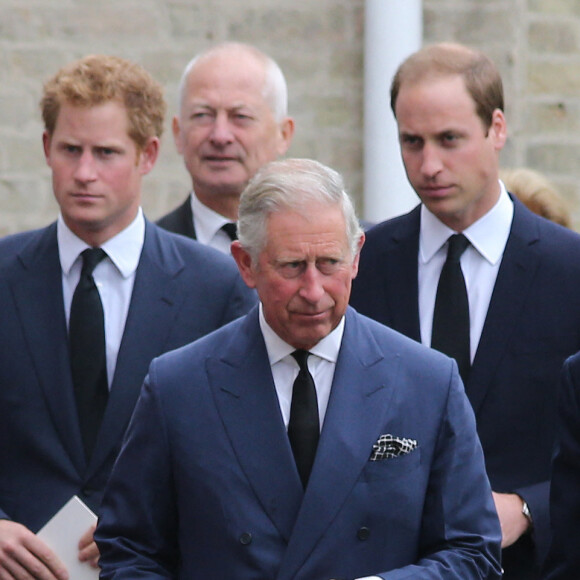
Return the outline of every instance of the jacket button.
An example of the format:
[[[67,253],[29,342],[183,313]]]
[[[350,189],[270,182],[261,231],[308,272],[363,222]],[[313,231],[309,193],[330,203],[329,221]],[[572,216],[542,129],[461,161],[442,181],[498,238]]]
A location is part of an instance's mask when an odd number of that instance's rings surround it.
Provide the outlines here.
[[[249,545],[252,541],[252,534],[248,532],[243,532],[245,533],[242,533],[239,539],[240,543],[243,545]]]
[[[357,538],[362,541],[363,541],[367,540],[370,534],[370,530],[368,527],[364,526],[357,531]]]

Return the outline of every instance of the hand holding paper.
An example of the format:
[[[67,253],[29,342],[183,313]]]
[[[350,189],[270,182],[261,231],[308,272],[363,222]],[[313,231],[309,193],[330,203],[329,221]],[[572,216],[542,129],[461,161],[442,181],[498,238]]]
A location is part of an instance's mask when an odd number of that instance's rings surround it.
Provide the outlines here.
[[[4,570],[12,577],[24,577],[30,575],[39,580],[69,580],[69,575],[64,564],[42,539],[38,538],[35,534],[19,523],[8,520],[0,520],[0,576]]]
[[[79,551],[79,557],[80,561],[89,563],[92,567],[97,568],[98,566],[99,553],[98,548],[94,540],[94,534],[96,527],[96,522],[90,526],[90,527],[83,535],[80,540],[78,545]]]
[[[94,530],[96,524],[97,516],[75,495],[37,534],[45,541],[65,563],[71,578],[75,580],[98,580],[99,570],[90,564],[98,558],[98,551],[95,559],[93,549],[97,550],[96,545],[92,541],[93,547],[87,540]],[[81,562],[79,558],[79,545],[83,545],[89,555],[89,560]]]

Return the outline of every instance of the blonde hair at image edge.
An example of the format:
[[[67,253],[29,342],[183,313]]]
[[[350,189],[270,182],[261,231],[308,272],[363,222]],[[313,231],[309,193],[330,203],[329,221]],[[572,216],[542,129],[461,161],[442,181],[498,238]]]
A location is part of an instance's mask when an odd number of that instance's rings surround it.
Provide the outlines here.
[[[514,195],[532,211],[537,214],[563,226],[571,228],[571,218],[568,203],[551,182],[542,174],[534,170],[525,168],[502,169],[500,176],[508,191]]]

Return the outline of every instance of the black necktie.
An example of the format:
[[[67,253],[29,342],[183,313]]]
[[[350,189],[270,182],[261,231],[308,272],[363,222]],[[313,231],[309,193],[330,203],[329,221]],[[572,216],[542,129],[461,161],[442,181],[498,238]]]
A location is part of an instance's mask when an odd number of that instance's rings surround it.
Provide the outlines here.
[[[104,316],[100,296],[92,275],[94,268],[107,255],[101,248],[93,248],[82,251],[83,265],[79,281],[73,296],[69,322],[69,334],[72,376],[82,438],[87,460],[90,458],[99,429],[108,399],[108,384],[106,366]]]
[[[446,262],[442,269],[437,289],[433,321],[432,338],[431,346],[436,349],[454,358],[457,362],[462,379],[466,382],[470,368],[470,329],[468,296],[462,270],[460,264],[460,257],[470,243],[463,234],[450,235]]]
[[[295,350],[292,355],[300,366],[300,371],[294,382],[288,430],[288,434],[298,470],[304,489],[306,487],[314,460],[320,432],[316,389],[307,365],[307,359],[310,353],[304,350]]]
[[[237,240],[237,227],[236,223],[225,223],[221,228],[230,238],[232,241]]]

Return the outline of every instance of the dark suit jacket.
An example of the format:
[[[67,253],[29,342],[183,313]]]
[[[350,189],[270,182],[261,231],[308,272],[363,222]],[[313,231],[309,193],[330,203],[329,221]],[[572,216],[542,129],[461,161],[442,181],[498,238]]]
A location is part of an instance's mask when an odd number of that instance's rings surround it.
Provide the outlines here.
[[[474,409],[492,488],[498,492],[517,492],[529,503],[534,520],[534,538],[540,559],[545,553],[549,539],[548,505],[550,465],[556,422],[556,402],[560,369],[566,357],[580,349],[580,236],[534,214],[514,199],[514,218],[471,372],[465,388]],[[353,284],[351,303],[361,312],[419,341],[420,333],[418,306],[418,263],[420,212],[418,206],[410,213],[380,224],[369,231],[361,255],[359,273]],[[535,578],[533,543],[527,535],[504,553],[505,578]]]
[[[580,574],[580,403],[580,352],[566,361],[563,371],[559,405],[558,446],[553,463],[553,471],[551,489],[551,504],[552,542],[542,577],[546,580],[577,580]]]
[[[385,578],[499,578],[499,530],[471,410],[466,399],[453,361],[349,310],[327,411],[313,468],[306,492],[302,488],[280,411],[256,309],[247,316],[189,346],[154,360],[122,451],[106,493],[96,538],[101,550],[102,578],[193,579],[218,578],[304,580],[359,577],[401,568]],[[419,446],[410,453],[381,461],[369,461],[374,444],[383,433],[416,440]]]
[[[255,301],[243,283],[232,261],[218,252],[162,230],[147,222],[144,245],[136,275],[132,297],[105,416],[90,463],[85,462],[77,416],[70,370],[68,343],[55,224],[41,230],[16,235],[0,240],[0,435],[0,517],[13,519],[36,531],[73,495],[77,494],[94,510],[98,511],[103,490],[151,360],[162,353],[202,336],[246,312]]]
[[[197,240],[195,229],[193,222],[193,214],[191,206],[191,196],[188,195],[185,202],[169,213],[157,220],[156,224],[168,231],[186,236]]]

